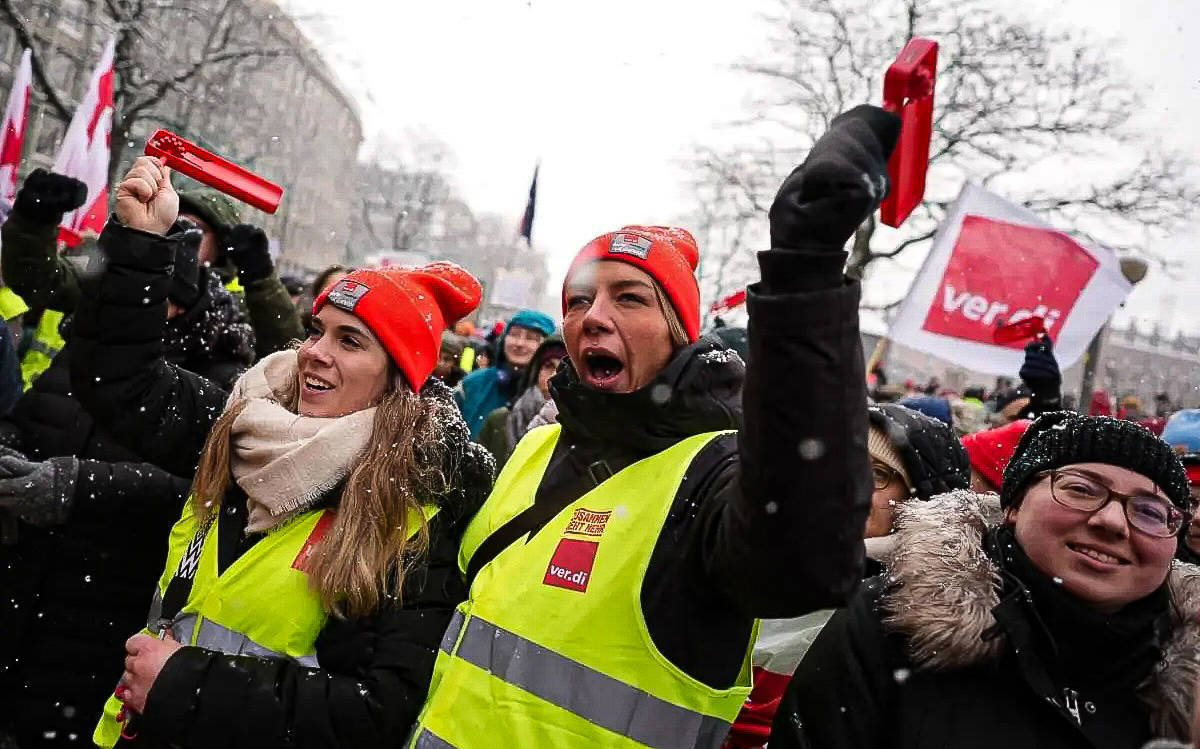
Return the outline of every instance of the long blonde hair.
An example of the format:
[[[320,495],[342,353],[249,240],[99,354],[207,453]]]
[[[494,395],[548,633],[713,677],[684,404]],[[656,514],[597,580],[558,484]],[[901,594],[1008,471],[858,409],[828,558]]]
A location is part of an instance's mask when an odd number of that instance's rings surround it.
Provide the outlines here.
[[[429,545],[429,525],[422,511],[423,504],[449,492],[453,486],[443,469],[451,447],[443,432],[446,405],[442,400],[415,394],[398,374],[392,376],[390,389],[379,399],[368,446],[345,481],[336,509],[334,524],[316,546],[306,568],[311,585],[328,613],[339,618],[367,616],[387,600],[400,600],[404,582],[409,571],[422,560]],[[207,522],[215,515],[232,480],[230,461],[232,424],[246,406],[245,400],[232,404],[215,422],[206,440],[192,487],[192,502],[200,522]],[[280,405],[295,413],[298,408],[298,383],[294,377],[284,391],[277,393]]]

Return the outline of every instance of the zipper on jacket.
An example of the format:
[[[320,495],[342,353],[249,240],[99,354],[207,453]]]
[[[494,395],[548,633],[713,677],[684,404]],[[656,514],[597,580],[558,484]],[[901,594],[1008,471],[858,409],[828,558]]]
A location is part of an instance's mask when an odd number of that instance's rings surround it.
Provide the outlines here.
[[[1082,725],[1081,717],[1078,705],[1078,694],[1075,690],[1068,688],[1064,688],[1063,692],[1064,696],[1064,702],[1065,706],[1078,725]]]

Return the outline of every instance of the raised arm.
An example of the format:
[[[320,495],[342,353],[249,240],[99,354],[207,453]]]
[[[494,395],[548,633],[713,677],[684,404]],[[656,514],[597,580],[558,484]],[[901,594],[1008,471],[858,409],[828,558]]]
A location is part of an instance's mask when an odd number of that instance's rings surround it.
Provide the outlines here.
[[[41,307],[69,313],[75,309],[80,295],[78,272],[71,262],[57,254],[57,236],[64,213],[78,208],[87,198],[87,186],[75,179],[38,168],[30,173],[17,194],[12,210],[0,231],[3,249],[0,259],[4,281],[32,307]]]
[[[743,424],[738,437],[738,460],[725,463],[710,490],[724,501],[702,503],[715,514],[703,539],[708,575],[745,614],[758,617],[788,617],[844,603],[859,581],[864,560],[862,538],[872,487],[866,443],[867,424],[864,364],[858,323],[859,283],[844,276],[845,243],[887,193],[886,163],[899,131],[899,119],[879,109],[863,106],[839,116],[813,148],[806,161],[786,178],[770,211],[772,249],[758,254],[762,280],[749,288],[749,359],[743,397]]]
[[[106,265],[100,275],[85,282],[85,292],[77,310],[72,342],[72,386],[76,397],[101,425],[106,426],[113,436],[147,460],[178,476],[191,477],[210,425],[221,414],[228,394],[208,380],[164,361],[162,339],[167,316],[167,298],[176,245],[181,241],[182,233],[168,233],[174,222],[179,200],[169,182],[169,170],[152,157],[139,158],[117,190],[116,212],[99,238]]]

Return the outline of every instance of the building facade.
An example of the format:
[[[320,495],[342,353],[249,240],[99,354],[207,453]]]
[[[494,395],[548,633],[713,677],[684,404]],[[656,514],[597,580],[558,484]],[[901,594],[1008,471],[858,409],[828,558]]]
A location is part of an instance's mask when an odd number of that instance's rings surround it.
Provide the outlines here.
[[[138,93],[153,92],[156,82],[168,83],[160,99],[146,109],[115,149],[121,171],[141,152],[145,139],[158,128],[167,128],[245,167],[284,188],[284,200],[274,216],[244,206],[243,220],[262,226],[269,234],[283,270],[317,270],[350,255],[350,229],[357,188],[355,162],[363,136],[359,113],[320,55],[292,20],[271,0],[196,0],[188,5],[147,4],[144,16],[134,20],[139,31],[131,57],[137,61]],[[73,108],[82,95],[92,69],[115,24],[102,0],[30,0],[24,17],[52,83],[67,106]],[[67,124],[54,113],[36,81],[21,173],[52,165]],[[0,94],[7,94],[22,48],[13,29],[0,22]],[[168,82],[191,71],[183,82]]]

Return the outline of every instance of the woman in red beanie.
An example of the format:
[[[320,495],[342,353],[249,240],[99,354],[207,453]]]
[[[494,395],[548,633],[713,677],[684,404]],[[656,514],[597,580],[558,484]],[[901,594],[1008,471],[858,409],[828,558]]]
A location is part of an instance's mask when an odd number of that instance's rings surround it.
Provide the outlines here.
[[[470,591],[448,631],[413,747],[717,747],[750,690],[750,657],[759,617],[788,617],[839,604],[856,588],[863,564],[862,536],[872,488],[866,443],[866,392],[858,330],[859,286],[844,276],[845,242],[886,193],[886,161],[898,131],[898,119],[880,109],[861,107],[839,118],[782,186],[770,213],[772,249],[759,254],[762,280],[748,289],[750,367],[716,340],[701,338],[696,243],[687,230],[631,225],[585,244],[571,266],[563,289],[564,337],[569,360],[550,381],[559,423],[529,431],[507,462],[489,499],[464,534],[460,560]],[[817,393],[817,398],[790,398],[788,393]]]
[[[165,280],[174,252],[172,236],[159,236],[161,253],[131,252],[130,234],[164,235],[174,221],[177,199],[161,162],[141,157],[117,190],[116,213],[100,240],[109,263],[78,313],[74,386],[81,400],[145,458],[181,475],[194,475],[192,494],[168,540],[166,562],[144,631],[128,639],[123,672],[97,674],[118,684],[93,737],[101,747],[120,743],[188,747],[397,746],[408,731],[426,690],[442,633],[465,590],[454,566],[461,524],[479,506],[491,483],[492,462],[482,449],[472,444],[448,388],[428,378],[436,365],[442,331],[476,307],[482,290],[474,278],[453,264],[350,273],[316,298],[309,337],[298,348],[267,356],[238,380],[230,394],[162,360],[157,334],[133,341],[122,322],[164,315],[165,298],[159,285],[131,291],[120,284],[126,268],[159,268]]]

